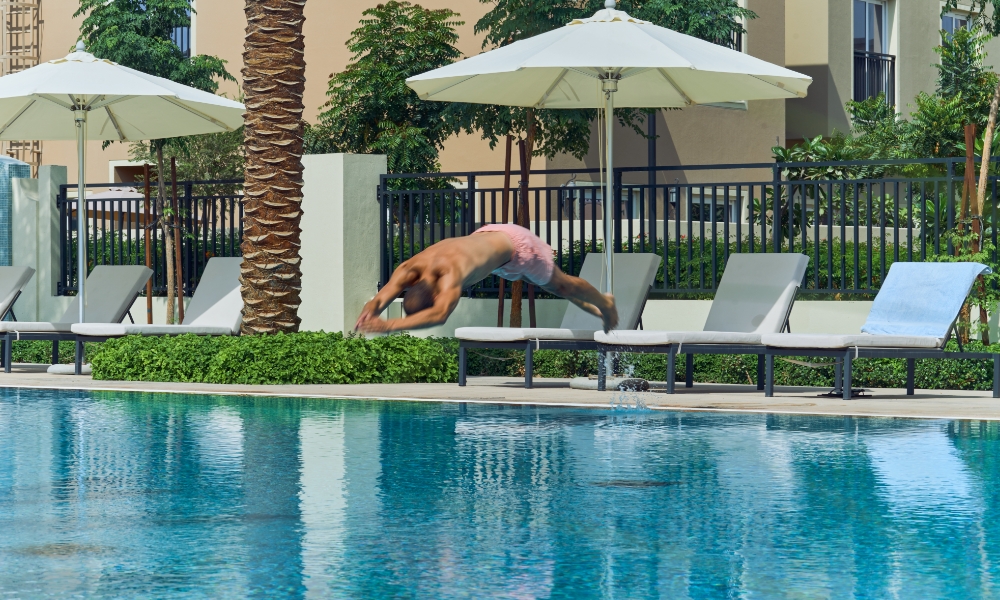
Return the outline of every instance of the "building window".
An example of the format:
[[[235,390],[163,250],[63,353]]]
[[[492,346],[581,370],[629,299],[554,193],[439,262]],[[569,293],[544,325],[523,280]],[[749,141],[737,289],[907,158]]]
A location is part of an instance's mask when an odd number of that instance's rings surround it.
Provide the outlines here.
[[[191,57],[191,25],[184,27],[175,27],[171,35],[172,41],[179,47],[186,57]],[[188,16],[190,20],[191,15],[190,11],[188,11]]]
[[[859,52],[871,52],[881,54],[887,53],[888,47],[887,41],[886,8],[884,2],[874,2],[867,0],[854,0],[854,51]]]
[[[956,30],[965,29],[972,29],[972,22],[968,14],[948,13],[942,17],[942,28],[949,36],[954,34]]]
[[[854,81],[853,99],[858,102],[884,94],[888,105],[895,106],[895,57],[889,53],[886,3],[867,0],[854,0],[853,5]]]

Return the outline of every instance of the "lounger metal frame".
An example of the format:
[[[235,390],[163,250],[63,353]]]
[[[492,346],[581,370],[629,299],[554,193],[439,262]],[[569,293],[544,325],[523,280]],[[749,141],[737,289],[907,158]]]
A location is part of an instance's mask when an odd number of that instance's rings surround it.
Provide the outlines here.
[[[1000,398],[1000,354],[961,351],[957,352],[949,352],[941,348],[892,348],[856,347],[833,349],[783,348],[767,346],[765,353],[765,397],[772,397],[774,389],[774,356],[804,356],[827,357],[838,359],[835,363],[835,391],[840,391],[845,400],[850,400],[852,396],[852,360],[859,358],[906,358],[907,371],[906,386],[906,395],[915,395],[915,359],[976,359],[993,361],[993,398]]]
[[[693,355],[698,354],[741,354],[758,356],[757,373],[757,390],[764,390],[765,382],[765,347],[757,344],[678,344],[647,345],[637,345],[631,346],[615,344],[600,344],[600,353],[619,352],[668,355],[665,377],[667,395],[675,393],[676,357],[682,353],[686,356],[685,388],[693,388]],[[607,377],[605,360],[598,364],[598,391],[605,391]]]
[[[75,375],[81,375],[84,355],[84,341],[102,341],[96,338],[88,337],[84,340],[79,336],[70,332],[21,332],[7,331],[0,340],[2,347],[2,363],[5,373],[10,373],[12,369],[12,342],[17,341],[52,341],[52,347],[51,364],[59,364],[59,341],[75,341],[75,350],[74,371]],[[129,305],[127,310],[117,322],[122,323],[127,316],[133,324],[134,320],[131,314],[131,308],[139,296],[137,291]]]
[[[666,393],[671,394],[675,393],[676,356],[682,352],[686,357],[685,388],[693,388],[693,355],[698,354],[735,354],[750,355],[754,354],[758,355],[757,374],[757,390],[765,390],[765,361],[766,347],[761,344],[736,344],[726,343],[710,344],[706,343],[698,344],[670,343],[672,344],[641,345],[600,344],[602,352],[620,352],[654,354],[666,354],[668,358],[666,374]],[[780,331],[790,331],[789,319],[800,287],[796,287],[783,319]],[[598,391],[606,391],[606,361],[600,361],[598,371]]]
[[[542,349],[583,351],[595,350],[599,352],[599,370],[604,368],[605,356],[603,345],[593,340],[558,340],[529,339],[504,342],[496,341],[459,340],[459,386],[464,387],[467,382],[467,356],[469,348],[525,350],[525,389],[533,389],[533,352]],[[649,286],[644,296],[638,312],[637,326],[641,328],[642,316],[653,286]]]

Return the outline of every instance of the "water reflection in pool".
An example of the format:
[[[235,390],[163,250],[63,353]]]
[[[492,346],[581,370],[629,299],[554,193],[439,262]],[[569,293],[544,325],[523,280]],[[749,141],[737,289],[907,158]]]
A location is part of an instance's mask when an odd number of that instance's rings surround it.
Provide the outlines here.
[[[0,405],[0,593],[26,597],[45,595],[267,597],[669,597],[986,597],[998,595],[1000,544],[1000,423],[715,414],[591,411],[526,407],[2,390]]]

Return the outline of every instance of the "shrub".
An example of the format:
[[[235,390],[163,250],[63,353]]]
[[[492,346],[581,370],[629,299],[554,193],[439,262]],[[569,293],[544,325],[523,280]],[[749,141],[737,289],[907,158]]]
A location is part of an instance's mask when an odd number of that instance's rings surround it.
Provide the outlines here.
[[[396,335],[370,339],[317,332],[261,336],[203,337],[192,335],[153,337],[130,336],[105,342],[91,359],[94,379],[110,380],[163,381],[241,384],[306,384],[438,382],[457,381],[457,362],[453,352],[437,341],[404,335]]]
[[[52,342],[43,340],[23,340],[13,342],[12,357],[14,363],[26,363],[51,364]],[[59,363],[66,364],[72,364],[75,359],[75,344],[71,341],[61,341],[59,345]],[[100,343],[86,343],[85,348],[85,359],[89,359],[99,348]]]

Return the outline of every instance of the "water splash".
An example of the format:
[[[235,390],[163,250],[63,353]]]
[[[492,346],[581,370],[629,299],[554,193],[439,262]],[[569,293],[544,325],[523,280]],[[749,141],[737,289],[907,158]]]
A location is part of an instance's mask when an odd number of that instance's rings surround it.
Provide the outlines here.
[[[612,396],[610,403],[612,410],[618,411],[637,412],[652,412],[638,393],[620,392]]]

